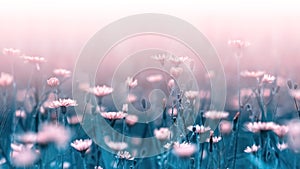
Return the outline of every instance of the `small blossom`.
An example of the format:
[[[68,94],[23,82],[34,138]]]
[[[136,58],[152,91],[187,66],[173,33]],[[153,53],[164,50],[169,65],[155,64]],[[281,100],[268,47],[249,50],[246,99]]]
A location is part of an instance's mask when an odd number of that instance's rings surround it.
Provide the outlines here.
[[[176,85],[174,80],[172,79],[171,78],[168,82],[168,87],[171,89],[173,89]]]
[[[166,143],[163,147],[167,149],[170,149],[171,148],[172,144],[168,142],[169,143]]]
[[[238,39],[234,40],[230,40],[228,41],[228,45],[232,46],[233,47],[240,48],[238,49],[244,48],[250,46],[250,43],[249,42]]]
[[[43,57],[31,56],[22,56],[22,59],[23,57],[25,63],[31,63],[36,65],[37,70],[40,70],[40,64],[47,62],[45,61],[47,60]]]
[[[214,143],[218,143],[222,138],[223,137],[217,136],[213,136],[212,139],[213,144]],[[210,138],[209,137],[206,141],[206,142],[210,142]]]
[[[281,144],[279,143],[276,145],[279,150],[282,151],[288,148],[288,144],[284,143]]]
[[[265,72],[266,71],[244,71],[239,74],[243,77],[245,77],[258,78],[264,76]]]
[[[204,113],[203,117],[210,119],[221,119],[226,118],[230,115],[229,114],[228,112],[218,111],[208,111]]]
[[[296,89],[298,90],[290,90],[290,95],[295,98],[295,99],[300,100],[300,89]]]
[[[60,84],[59,79],[55,77],[52,77],[47,80],[47,84],[51,87],[55,87],[59,85]]]
[[[11,150],[12,148],[11,156],[11,160],[14,166],[19,167],[24,167],[33,165],[38,159],[39,157],[39,151],[35,150],[32,149],[33,145],[33,144],[28,145],[18,144],[20,145],[15,144],[11,144]]]
[[[173,110],[171,107],[169,110],[168,108],[168,113],[170,116],[174,115],[172,116],[177,116],[178,113],[177,108],[173,108]]]
[[[7,73],[1,72],[0,81],[0,86],[4,87],[7,86],[11,85],[13,81],[13,76],[11,76],[11,75]]]
[[[81,123],[83,119],[83,116],[74,115],[70,117],[67,117],[67,121],[68,123],[73,125]]]
[[[270,131],[275,129],[277,125],[273,122],[255,122],[251,123],[248,123],[245,125],[248,131],[255,133],[262,131]]]
[[[211,79],[211,78],[215,77],[215,72],[211,70],[212,71],[208,71],[205,75],[205,76],[207,79]]]
[[[69,99],[61,99],[53,101],[49,104],[51,105],[48,105],[49,108],[53,108],[66,107],[76,106],[78,105],[75,100]]]
[[[111,120],[123,119],[124,118],[127,116],[127,113],[121,112],[122,111],[118,112],[102,112],[101,115],[103,118]]]
[[[71,76],[71,71],[64,69],[58,68],[60,69],[54,69],[53,71],[54,75],[66,78]]]
[[[276,78],[273,76],[268,74],[264,74],[264,76],[263,76],[261,81],[264,83],[273,83],[274,82]]]
[[[288,126],[282,125],[276,125],[275,127],[274,125],[273,132],[279,137],[284,137],[282,136],[286,135],[289,130]]]
[[[75,149],[80,152],[85,152],[90,148],[92,144],[92,140],[91,139],[87,139],[83,140],[82,139],[78,140],[75,140],[75,141],[71,143],[71,146]]]
[[[131,115],[127,115],[125,121],[127,124],[131,126],[138,122],[138,116],[130,114]]]
[[[220,122],[219,127],[221,133],[226,134],[230,133],[232,131],[233,127],[231,122],[224,120]]]
[[[169,57],[168,60],[169,61],[173,63],[174,64],[176,65],[174,66],[178,66],[180,64],[185,62],[189,60],[189,57],[185,57],[187,56],[183,57],[184,56],[181,57],[175,56],[173,55]]]
[[[16,110],[15,115],[17,116],[15,117],[25,118],[26,116],[26,114],[24,110]]]
[[[146,78],[147,81],[153,83],[161,81],[163,78],[164,77],[160,74],[155,74],[157,75],[151,75]]]
[[[101,86],[97,86],[89,89],[89,92],[93,94],[98,97],[102,97],[110,94],[113,92],[113,88],[109,87],[108,87],[105,85]]]
[[[125,142],[116,142],[110,141],[108,137],[104,138],[104,140],[107,146],[112,149],[116,151],[121,151],[127,148],[128,146],[129,145]]]
[[[196,146],[196,145],[188,143],[184,143],[186,142],[179,144],[181,143],[175,142],[173,146],[173,150],[174,154],[175,154],[180,157],[189,157],[195,153],[197,149]]]
[[[171,76],[176,77],[174,78],[178,78],[183,72],[183,68],[179,67],[171,67],[170,72]]]
[[[159,54],[157,55],[151,56],[151,58],[160,62],[162,66],[163,65],[164,65],[166,60],[170,57],[165,54]]]
[[[244,151],[244,152],[249,153],[254,153],[258,151],[260,147],[261,146],[256,146],[254,143],[251,147],[247,146],[245,150]]]
[[[135,158],[133,157],[132,156],[129,152],[125,151],[119,151],[117,154],[118,157],[122,159],[132,160]]]
[[[191,91],[186,91],[184,95],[185,95],[186,98],[190,100],[194,100],[195,98],[199,96],[199,92],[197,91],[193,91],[189,90]]]
[[[9,48],[4,48],[2,51],[2,53],[6,56],[20,56],[21,52],[19,49]]]
[[[161,128],[157,130],[157,129],[154,130],[154,134],[157,139],[160,140],[165,140],[169,139],[171,135],[171,131],[167,128]]]
[[[95,166],[94,169],[104,169],[100,166]]]
[[[197,125],[195,126],[191,126],[187,127],[187,129],[193,132],[201,134],[211,130],[211,128],[210,127],[206,127],[202,125],[201,126]]]
[[[127,102],[130,103],[132,103],[136,101],[137,99],[137,97],[133,94],[128,94],[127,98]]]
[[[133,79],[132,77],[128,77],[126,81],[126,85],[130,88],[133,88],[137,86],[138,84],[138,83],[137,79]]]

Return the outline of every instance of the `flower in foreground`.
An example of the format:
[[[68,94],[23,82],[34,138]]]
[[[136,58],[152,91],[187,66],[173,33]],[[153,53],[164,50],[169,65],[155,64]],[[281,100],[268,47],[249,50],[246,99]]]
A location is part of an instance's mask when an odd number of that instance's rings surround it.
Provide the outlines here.
[[[155,129],[154,132],[154,136],[159,140],[165,140],[169,139],[171,135],[171,131],[167,128],[162,128],[158,129]]]
[[[224,134],[227,134],[231,132],[233,128],[233,126],[231,122],[224,120],[220,122],[219,127],[220,132]]]
[[[4,87],[7,86],[11,85],[13,81],[13,76],[7,73],[1,72],[0,81],[0,86]]]
[[[55,87],[59,85],[60,84],[59,79],[55,77],[52,77],[47,80],[47,84],[51,87]]]
[[[253,153],[257,152],[260,148],[260,146],[256,146],[254,143],[251,147],[247,146],[245,150],[244,151],[244,152],[249,153]]]
[[[92,144],[92,140],[90,139],[83,139],[85,140],[80,139],[78,140],[76,140],[70,144],[73,148],[82,153],[84,153],[90,148]]]
[[[118,112],[101,112],[101,116],[106,119],[112,120],[116,120],[125,118],[127,115],[128,114],[121,111]]]
[[[204,117],[210,119],[215,119],[213,120],[226,118],[230,115],[229,114],[228,112],[218,111],[208,111],[204,113],[203,116]]]
[[[89,92],[93,94],[98,97],[102,97],[110,94],[113,92],[113,88],[109,87],[105,85],[101,86],[97,86],[89,89]]]
[[[13,144],[12,142],[11,147],[12,150],[11,155],[11,160],[14,166],[19,167],[27,167],[32,165],[38,160],[39,156],[39,151],[37,150],[32,150],[33,144],[26,145],[20,144]]]
[[[196,145],[189,143],[184,143],[186,142],[179,144],[181,143],[175,142],[173,146],[173,150],[174,154],[180,157],[189,157],[195,153],[197,149],[196,146]]]
[[[202,125],[201,126],[197,125],[195,126],[191,126],[187,127],[187,129],[193,132],[201,134],[211,130],[211,128],[210,127],[206,127]]]

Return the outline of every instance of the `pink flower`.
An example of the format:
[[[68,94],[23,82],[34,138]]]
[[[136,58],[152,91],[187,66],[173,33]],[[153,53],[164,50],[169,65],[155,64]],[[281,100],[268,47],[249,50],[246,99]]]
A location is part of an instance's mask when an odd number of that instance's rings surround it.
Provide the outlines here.
[[[193,91],[189,90],[191,91],[186,91],[184,95],[185,95],[186,98],[190,100],[194,100],[195,98],[199,96],[199,92],[197,91]]]
[[[245,77],[258,78],[264,76],[265,72],[266,71],[244,71],[239,74],[243,77]]]
[[[214,143],[218,143],[222,138],[219,136],[216,136],[212,137],[213,144]],[[210,142],[210,138],[209,137],[206,141],[206,142]]]
[[[71,143],[71,146],[75,149],[80,152],[85,152],[90,148],[92,144],[92,140],[91,139],[87,139],[83,140],[82,139],[78,140],[75,140],[75,141]]]
[[[275,127],[274,125],[273,131],[278,137],[282,137],[286,135],[287,134],[289,130],[288,126],[282,125],[276,125]]]
[[[220,122],[219,127],[221,133],[226,134],[230,133],[232,130],[232,123],[228,121],[224,120]]]
[[[138,116],[134,115],[130,115],[132,114],[128,115],[127,114],[125,121],[127,124],[131,126],[138,122]]]
[[[268,74],[264,74],[264,76],[263,76],[261,81],[264,83],[273,83],[274,82],[276,78],[273,76]]]
[[[53,101],[49,104],[51,105],[48,105],[49,108],[53,108],[66,107],[76,106],[78,105],[75,100],[69,99],[61,99]]]
[[[171,55],[168,59],[168,61],[172,62],[175,66],[179,66],[178,65],[185,62],[189,60],[189,57],[184,56],[186,57],[182,56],[180,57],[172,55],[172,57]]]
[[[121,151],[127,148],[128,146],[129,145],[125,142],[117,142],[109,141],[111,140],[107,137],[105,137],[104,140],[107,146],[112,149],[117,151]]]
[[[203,117],[210,119],[221,119],[226,118],[230,115],[229,114],[228,112],[218,111],[208,111],[204,113]]]
[[[19,49],[8,48],[4,48],[2,51],[3,54],[7,56],[20,56],[21,52]]]
[[[160,74],[155,74],[157,75],[151,75],[146,78],[148,82],[154,83],[157,82],[161,81],[163,78],[164,77]]]
[[[176,77],[174,78],[178,78],[183,72],[183,68],[179,67],[171,67],[170,72],[171,76]]]
[[[246,126],[247,130],[251,132],[256,133],[262,131],[270,131],[275,129],[276,128],[276,124],[273,122],[255,122],[251,123],[247,123]]]
[[[168,82],[168,86],[171,90],[172,89],[175,87],[175,81],[172,79],[171,78]]]
[[[135,158],[133,157],[132,156],[129,152],[125,151],[119,151],[117,154],[118,157],[122,159],[132,160]]]
[[[40,64],[45,63],[46,61],[44,57],[30,56],[22,56],[22,59],[23,57],[25,63],[31,63],[36,65],[37,70],[40,70]]]
[[[187,127],[187,129],[193,132],[201,134],[211,130],[211,128],[210,127],[206,127],[202,125],[201,126],[197,125],[195,126],[191,126]]]
[[[127,98],[127,102],[131,103],[136,101],[137,99],[137,97],[133,94],[128,94]]]
[[[11,75],[7,73],[1,72],[0,81],[0,86],[4,87],[7,86],[11,85],[13,81],[13,76],[11,76]]]
[[[170,138],[171,136],[171,131],[167,128],[160,128],[159,130],[155,129],[154,132],[155,137],[159,140],[166,140]]]
[[[175,142],[173,146],[173,150],[174,154],[175,154],[180,157],[189,157],[195,153],[197,149],[196,146],[196,145],[188,143],[183,143],[179,144],[178,142]]]
[[[238,49],[244,48],[250,46],[250,43],[249,42],[237,39],[235,40],[230,40],[228,41],[228,45],[232,46],[233,47],[240,48]]]
[[[58,68],[60,69],[54,69],[53,71],[54,75],[66,78],[71,76],[71,71],[64,69]]]
[[[169,56],[165,54],[159,54],[157,55],[151,56],[151,58],[160,62],[162,66],[163,64],[164,66],[165,61],[169,58]]]
[[[12,150],[11,155],[11,159],[14,166],[19,167],[24,167],[33,165],[38,159],[39,157],[39,152],[38,150],[34,150],[32,149],[33,145],[25,145],[21,144],[19,145],[15,144],[11,144],[11,148]]]
[[[279,150],[282,151],[288,148],[288,144],[284,143],[281,144],[279,143],[276,145]]]
[[[260,148],[260,146],[256,146],[254,143],[251,147],[247,146],[245,150],[244,151],[244,152],[249,153],[253,153],[257,152]]]
[[[81,123],[83,119],[82,118],[84,117],[80,116],[74,115],[70,117],[67,117],[67,119],[68,123],[73,125]]]
[[[168,110],[168,114],[171,116],[173,115],[173,116],[177,116],[178,112],[176,108],[173,108],[173,110],[172,110],[172,108],[171,108]],[[172,112],[173,111],[173,112]]]
[[[130,88],[133,88],[137,86],[138,84],[137,79],[133,79],[132,77],[128,77],[126,81],[126,85]]]
[[[101,86],[97,86],[89,89],[89,92],[95,95],[96,96],[101,97],[111,94],[113,92],[113,88],[109,87],[108,87],[105,85]]]
[[[290,95],[295,98],[295,99],[300,100],[300,89],[296,90],[290,90]]]
[[[15,113],[16,117],[25,118],[26,116],[26,114],[24,110],[16,110]]]
[[[60,84],[59,79],[55,77],[52,77],[47,80],[47,84],[51,87],[55,87],[59,85]]]
[[[102,111],[101,116],[106,119],[113,120],[122,119],[127,116],[127,114],[123,112],[119,111],[121,112],[103,112]]]

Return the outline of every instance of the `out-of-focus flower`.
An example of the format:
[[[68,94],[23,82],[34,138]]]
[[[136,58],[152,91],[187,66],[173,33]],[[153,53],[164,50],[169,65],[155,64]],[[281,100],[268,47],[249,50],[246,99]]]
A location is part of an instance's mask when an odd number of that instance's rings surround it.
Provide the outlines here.
[[[167,128],[162,128],[158,129],[155,129],[154,132],[154,136],[159,140],[166,140],[170,138],[171,136],[171,131]]]
[[[36,65],[37,70],[40,70],[40,64],[47,62],[45,61],[47,60],[43,57],[31,56],[22,56],[22,59],[23,57],[25,63],[31,63]]]
[[[146,78],[147,81],[153,83],[161,81],[163,78],[164,77],[160,74],[155,74],[157,75],[151,75]]]
[[[239,49],[244,48],[250,46],[250,43],[249,42],[238,39],[234,39],[236,40],[230,40],[228,41],[228,45],[230,45],[231,46]]]
[[[4,87],[7,86],[11,85],[13,81],[13,76],[11,76],[11,75],[7,73],[1,72],[0,81],[0,86]]]
[[[299,152],[300,150],[300,121],[298,120],[291,120],[288,124],[289,132],[287,134],[288,142],[287,142],[290,148],[296,152]]]
[[[247,146],[245,150],[244,151],[244,152],[249,153],[253,153],[257,152],[260,148],[260,146],[256,146],[254,143],[251,147]]]
[[[81,123],[83,119],[83,116],[74,115],[70,117],[67,117],[67,121],[68,123],[73,125]]]
[[[2,165],[6,163],[7,162],[5,158],[1,158],[0,161],[0,165]]]
[[[55,77],[52,77],[47,80],[47,84],[51,87],[55,87],[59,85],[60,84],[59,79]]]
[[[126,81],[126,85],[130,88],[133,88],[137,86],[138,84],[138,83],[137,79],[133,79],[132,77],[128,77]]]
[[[116,151],[121,151],[127,148],[128,146],[129,145],[125,142],[117,142],[109,141],[111,140],[107,137],[105,137],[104,140],[107,146],[112,149]]]
[[[229,115],[229,113],[228,112],[218,111],[208,111],[204,113],[203,116],[204,117],[210,119],[223,119],[228,117]]]
[[[174,154],[180,157],[189,157],[195,153],[197,149],[196,145],[189,143],[184,143],[186,142],[179,144],[181,143],[175,142],[173,146],[173,150]]]
[[[15,113],[16,117],[23,118],[27,117],[26,116],[26,112],[23,110],[16,110]]]
[[[202,125],[201,126],[197,125],[195,126],[191,126],[187,127],[187,129],[193,132],[201,134],[211,130],[211,128],[210,127],[206,127]]]
[[[125,119],[125,122],[129,125],[131,126],[138,122],[138,116],[130,114],[131,115],[127,115]]]
[[[164,65],[166,60],[170,57],[169,56],[165,54],[159,54],[157,55],[151,56],[151,58],[160,62],[162,66],[163,65]]]
[[[273,76],[269,74],[264,74],[264,76],[262,78],[261,82],[266,83],[273,83],[275,80],[276,79],[275,76]]]
[[[172,62],[175,66],[179,66],[178,65],[185,62],[189,60],[189,57],[185,56],[182,56],[180,57],[172,55],[172,57],[171,55],[168,59],[168,61]]]
[[[101,112],[101,116],[106,119],[113,120],[122,119],[126,117],[127,115],[128,114],[120,111],[118,112]]]
[[[20,56],[21,52],[19,49],[9,48],[4,48],[2,51],[2,53],[6,56]]]
[[[62,148],[66,147],[71,137],[71,133],[69,129],[68,129],[63,126],[55,124],[43,124],[40,130],[37,134],[37,139],[36,137],[37,143],[43,144],[54,143],[55,143],[58,148]]]
[[[136,101],[137,99],[137,97],[133,94],[128,94],[127,98],[127,102],[130,103],[132,103]]]
[[[279,143],[276,145],[279,150],[282,151],[288,148],[288,144],[284,143],[281,144]]]
[[[11,144],[11,150],[12,148],[11,155],[11,160],[14,166],[19,167],[27,167],[32,165],[38,160],[39,156],[39,151],[35,150],[32,149],[33,145],[33,144],[28,145],[18,144],[20,145],[15,144]]]
[[[69,169],[71,165],[69,162],[65,161],[64,163],[63,161],[63,169]]]
[[[172,147],[172,143],[168,142],[169,143],[166,143],[163,147],[166,149],[170,149]]]
[[[179,67],[171,67],[170,72],[171,76],[176,77],[174,78],[178,78],[183,72],[183,68]]]
[[[122,112],[127,113],[128,111],[128,104],[123,104],[122,107]]]
[[[214,77],[215,77],[215,72],[211,70],[212,71],[208,71],[205,75],[205,78],[210,79]]]
[[[282,125],[275,125],[273,129],[272,129],[275,134],[279,137],[283,137],[284,136],[288,133],[289,130],[288,126]]]
[[[189,90],[191,91],[186,91],[184,95],[185,95],[186,98],[190,100],[194,100],[195,98],[199,96],[199,92],[197,91],[193,91]]]
[[[178,113],[177,108],[172,108],[174,109],[170,108],[168,111],[168,113],[170,116],[174,115],[172,116],[177,116]]]
[[[233,127],[231,122],[224,120],[222,120],[219,125],[219,129],[222,134],[227,134],[231,132]]]
[[[78,105],[75,100],[69,99],[69,98],[67,99],[61,99],[53,101],[48,105],[49,108],[53,108],[66,107],[76,106]]]
[[[95,166],[94,169],[104,169],[100,166]]]
[[[92,144],[92,140],[90,139],[83,139],[85,140],[80,139],[78,140],[76,140],[70,144],[73,148],[82,153],[84,153],[90,148]]]
[[[66,78],[71,76],[71,71],[64,69],[60,68],[58,69],[54,69],[53,71],[54,75],[61,77],[62,77]]]
[[[270,131],[275,129],[277,125],[273,122],[255,122],[251,123],[252,122],[248,123],[245,126],[248,131],[255,133],[262,131]]]
[[[239,74],[243,77],[244,77],[259,78],[263,76],[264,76],[265,72],[266,71],[244,71]]]
[[[119,151],[117,154],[118,157],[122,159],[131,160],[132,160],[135,158],[133,157],[132,156],[129,152],[125,151]]]
[[[113,92],[113,88],[109,87],[108,87],[105,85],[101,86],[97,86],[89,89],[89,92],[93,94],[98,97],[102,97],[110,94]]]
[[[298,90],[290,90],[290,95],[295,98],[295,99],[300,100],[300,89],[296,89]]]
[[[168,86],[171,90],[172,89],[175,87],[175,81],[172,79],[171,78],[168,82]]]

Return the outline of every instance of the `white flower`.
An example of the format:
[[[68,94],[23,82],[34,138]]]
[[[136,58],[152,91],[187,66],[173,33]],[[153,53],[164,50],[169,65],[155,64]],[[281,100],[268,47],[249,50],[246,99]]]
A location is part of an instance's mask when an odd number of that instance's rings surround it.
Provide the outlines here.
[[[174,78],[178,78],[183,72],[183,68],[179,67],[171,67],[170,72],[171,76],[176,77]]]
[[[262,131],[268,131],[273,130],[275,129],[277,125],[273,122],[255,122],[251,123],[248,123],[245,125],[247,130],[251,132],[256,133]]]
[[[170,57],[169,56],[165,54],[160,54],[152,56],[151,57],[151,58],[160,62],[162,66],[163,64],[164,66],[165,60],[166,60]]]
[[[186,91],[184,95],[185,95],[186,98],[190,100],[194,100],[195,98],[199,96],[199,92],[197,91],[193,91],[189,90],[191,91]]]
[[[101,116],[106,119],[113,120],[122,119],[127,116],[127,113],[126,113],[119,111],[121,112],[103,112],[102,111]]]
[[[264,75],[265,73],[265,71],[244,71],[239,74],[243,77],[245,77],[258,78]]]
[[[221,119],[226,118],[230,115],[229,114],[228,112],[218,111],[208,111],[204,113],[203,117],[210,119]]]
[[[167,128],[160,128],[159,130],[155,129],[154,132],[155,137],[159,140],[165,140],[169,139],[171,135],[171,131]]]
[[[130,153],[126,151],[119,151],[117,154],[118,157],[122,159],[132,160],[135,158],[133,157],[132,157]]]
[[[176,65],[174,66],[178,66],[180,64],[185,62],[189,60],[189,57],[185,57],[187,56],[183,57],[185,56],[180,57],[172,55],[172,56],[169,57],[168,60],[169,61],[173,63],[174,64]]]
[[[126,85],[130,88],[133,88],[137,86],[138,84],[138,83],[137,79],[133,79],[132,77],[128,77],[126,81]]]
[[[270,75],[268,74],[264,74],[264,76],[263,76],[261,81],[265,83],[273,83],[275,80],[276,79],[275,76]]]
[[[210,127],[206,127],[202,125],[201,126],[197,125],[195,126],[191,126],[187,127],[187,129],[196,133],[200,133],[201,134],[211,130],[211,128]]]
[[[300,89],[296,89],[298,90],[290,90],[290,95],[295,98],[295,99],[300,100]]]
[[[51,104],[47,106],[50,108],[54,108],[65,107],[76,106],[78,105],[75,100],[69,99],[61,99],[53,101],[50,103]]]
[[[39,156],[39,151],[31,149],[33,148],[33,144],[24,145],[22,144],[16,145],[18,144],[11,144],[11,150],[12,148],[11,155],[11,160],[14,166],[21,167],[31,166],[32,165],[38,160]]]
[[[47,84],[51,87],[55,87],[59,85],[60,84],[59,79],[55,77],[52,77],[47,80]]]
[[[146,78],[147,81],[152,83],[161,81],[163,78],[164,77],[160,74],[154,74],[156,75],[151,75]]]
[[[75,140],[75,141],[71,143],[71,146],[75,149],[80,152],[85,152],[90,148],[92,144],[92,140],[91,139],[87,139],[83,140],[82,139],[78,140]]]
[[[112,142],[114,141],[105,140],[106,145],[110,148],[117,151],[121,151],[127,148],[128,146],[129,145],[125,142]]]
[[[251,147],[247,146],[245,150],[244,151],[244,152],[249,153],[253,153],[258,151],[259,148],[260,150],[260,146],[256,146],[254,143]]]
[[[284,143],[281,144],[279,143],[276,145],[279,150],[282,151],[288,148],[288,144]]]
[[[213,143],[217,143],[223,138],[219,136],[216,136],[212,137],[212,139]],[[205,142],[210,142],[210,138],[209,138],[205,140],[207,141]]]
[[[131,114],[130,114],[126,116],[125,122],[129,125],[131,126],[138,122],[138,116]]]
[[[275,134],[279,137],[282,137],[287,134],[289,130],[288,126],[282,125],[275,125],[273,129],[272,129]]]
[[[2,51],[3,54],[7,56],[20,56],[21,52],[19,49],[9,48],[4,48]]]

